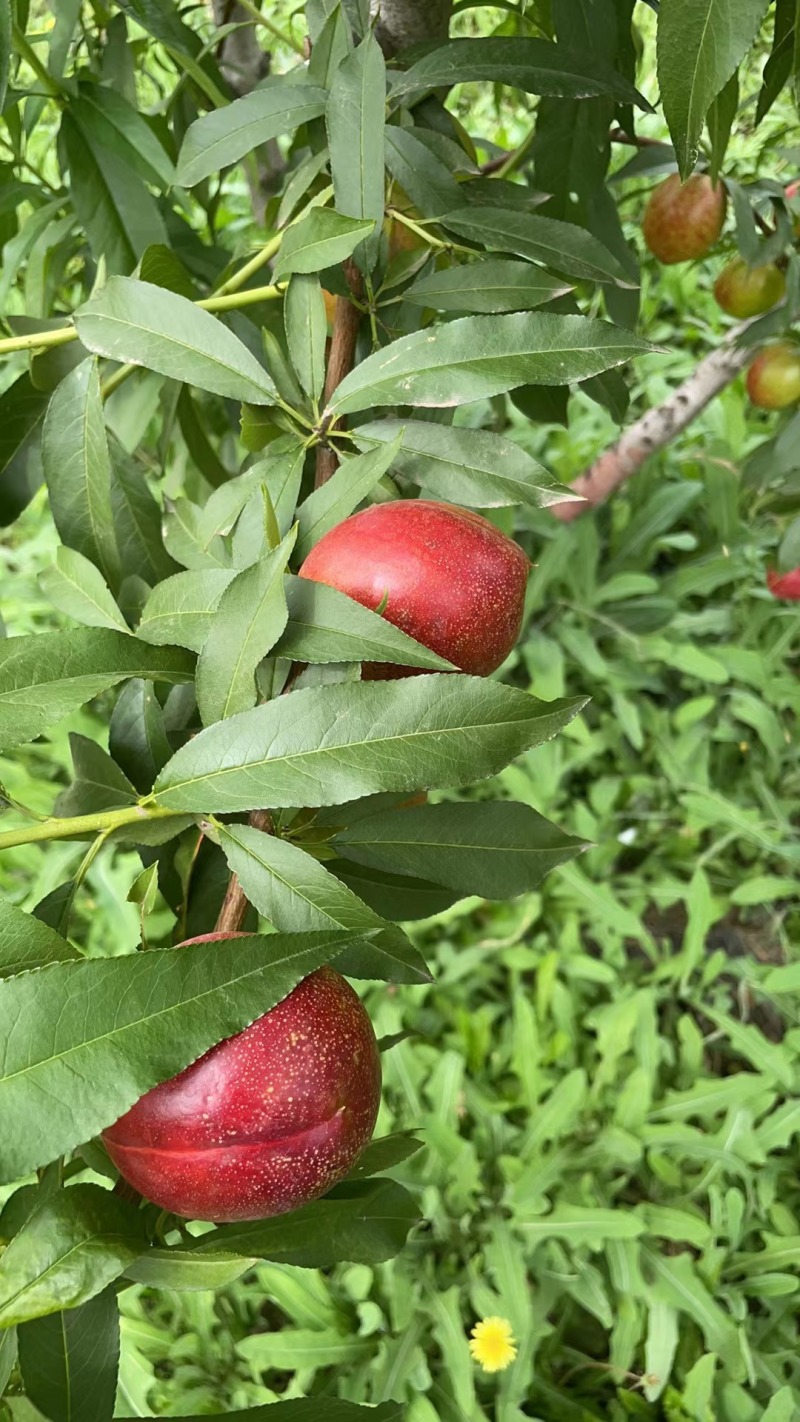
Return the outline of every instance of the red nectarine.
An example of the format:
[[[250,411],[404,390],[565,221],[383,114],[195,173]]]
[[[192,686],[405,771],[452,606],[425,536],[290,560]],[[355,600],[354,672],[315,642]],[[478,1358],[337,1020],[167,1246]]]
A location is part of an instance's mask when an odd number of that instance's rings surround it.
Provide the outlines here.
[[[425,500],[403,500],[373,506],[348,518],[324,535],[305,559],[299,575],[332,586],[373,610],[382,605],[386,619],[466,672],[485,676],[498,667],[512,649],[520,629],[529,561],[520,547],[477,513],[444,503]],[[412,675],[411,669],[366,663],[362,673],[369,679]]]
[[[643,219],[643,235],[650,252],[664,264],[673,264],[702,257],[711,249],[719,237],[724,223],[727,201],[726,190],[720,181],[714,184],[706,174],[693,174],[683,185],[678,174],[673,174],[656,188],[649,199]]]
[[[323,967],[303,980],[286,998],[240,1033],[216,1045],[176,1077],[152,1089],[102,1135],[105,1147],[125,1179],[150,1201],[180,1216],[217,1222],[263,1218],[292,1210],[323,1194],[346,1174],[372,1135],[380,1099],[381,1069],[376,1040],[368,1015],[351,986],[330,967]],[[210,934],[191,942],[207,941],[232,935]]]

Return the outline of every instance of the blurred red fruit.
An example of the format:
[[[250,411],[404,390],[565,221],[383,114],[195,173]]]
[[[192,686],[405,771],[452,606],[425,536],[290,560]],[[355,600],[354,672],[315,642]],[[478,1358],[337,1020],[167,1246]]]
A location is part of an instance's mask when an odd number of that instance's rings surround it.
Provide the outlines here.
[[[727,203],[726,190],[720,181],[714,184],[706,174],[694,174],[683,185],[678,175],[674,173],[658,186],[651,195],[644,214],[642,229],[646,244],[654,256],[664,264],[673,264],[702,257],[707,254],[719,238],[724,222]]]
[[[774,597],[785,600],[800,601],[800,566],[785,573],[780,573],[776,570],[770,570],[767,574],[767,585]]]

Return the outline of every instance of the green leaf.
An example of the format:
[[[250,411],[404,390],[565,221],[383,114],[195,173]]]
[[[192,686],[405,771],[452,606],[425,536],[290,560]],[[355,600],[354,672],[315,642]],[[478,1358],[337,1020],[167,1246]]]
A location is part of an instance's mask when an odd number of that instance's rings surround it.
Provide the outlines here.
[[[112,685],[133,675],[171,682],[189,682],[193,675],[193,658],[177,648],[154,649],[134,637],[104,629],[90,628],[0,640],[0,750],[26,742]]]
[[[348,374],[334,392],[327,413],[336,416],[377,406],[398,403],[430,407],[462,405],[527,384],[558,385],[587,378],[654,349],[630,332],[601,321],[576,316],[518,313],[508,315],[467,317],[406,335],[371,355]]]
[[[231,561],[231,554],[221,538],[212,536],[206,539],[203,523],[203,511],[188,499],[166,500],[166,511],[163,523],[163,535],[165,546],[174,560],[191,570],[202,570],[206,568],[227,568]]]
[[[237,1350],[255,1371],[264,1369],[311,1370],[365,1361],[372,1354],[369,1340],[354,1334],[345,1334],[334,1328],[323,1329],[315,1328],[300,1329],[288,1327],[270,1333],[252,1334],[242,1339],[237,1345]]]
[[[111,502],[115,530],[123,576],[139,576],[152,584],[176,571],[176,565],[165,549],[161,529],[162,510],[151,493],[145,478],[143,469],[120,452],[112,467]]]
[[[309,495],[298,510],[299,537],[298,542],[298,556],[302,561],[324,534],[352,513],[368,496],[392,464],[400,446],[401,432],[388,442],[341,462],[340,466],[328,481]]]
[[[565,1201],[558,1203],[548,1215],[532,1215],[517,1213],[517,1225],[523,1232],[528,1243],[534,1245],[546,1239],[562,1239],[576,1247],[582,1246],[595,1251],[601,1250],[608,1240],[634,1239],[644,1232],[645,1224],[626,1209],[613,1209],[575,1205]]]
[[[738,73],[734,72],[730,79],[717,96],[708,111],[706,119],[711,145],[711,161],[709,170],[712,181],[716,183],[720,175],[739,105],[739,84]]]
[[[326,112],[331,171],[337,212],[348,217],[374,221],[375,227],[362,248],[357,248],[355,259],[369,271],[376,260],[384,208],[385,100],[386,91],[385,62],[379,44],[370,30],[356,49],[344,59],[332,79]]]
[[[137,1209],[96,1184],[80,1184],[59,1191],[41,1203],[0,1257],[0,1327],[16,1324],[78,1306],[102,1291],[141,1252],[146,1240],[143,1220]]]
[[[709,1349],[718,1353],[731,1368],[738,1369],[741,1357],[738,1330],[733,1320],[713,1297],[696,1272],[693,1259],[686,1252],[673,1256],[657,1255],[648,1249],[643,1254],[656,1278],[658,1292],[668,1303],[693,1319],[701,1329]]]
[[[0,0],[0,112],[2,112],[5,106],[9,74],[11,47],[11,40],[12,26],[10,0]]]
[[[361,1179],[371,1177],[387,1171],[420,1151],[425,1143],[408,1132],[397,1132],[390,1135],[372,1140],[364,1150],[354,1166],[349,1179]]]
[[[74,781],[57,799],[54,813],[63,818],[98,812],[136,803],[137,796],[134,788],[107,752],[94,741],[77,733],[70,733],[69,739],[74,768]]]
[[[147,1251],[126,1268],[124,1277],[148,1287],[179,1291],[201,1291],[225,1288],[258,1262],[256,1257],[250,1258],[222,1251],[200,1255],[187,1250],[174,1248],[164,1249],[155,1248]]]
[[[120,1339],[119,1312],[115,1290],[109,1287],[76,1308],[69,1309],[58,1315],[36,1319],[22,1325],[18,1334],[20,1364],[26,1395],[53,1422],[107,1422],[113,1414],[116,1392]]]
[[[41,972],[8,979],[0,998],[0,1035],[6,1046],[0,1082],[0,1108],[4,1125],[0,1149],[0,1180],[6,1184],[78,1145],[114,1122],[150,1088],[175,1075],[214,1044],[240,1031],[286,996],[301,979],[335,955],[339,947],[352,942],[352,933],[257,936],[104,959],[54,964]]]
[[[496,313],[531,310],[571,291],[571,287],[526,262],[488,258],[464,265],[451,267],[422,278],[404,292],[404,300],[416,306],[444,311],[486,313]]]
[[[631,288],[634,284],[618,260],[596,237],[572,222],[564,222],[511,208],[493,207],[455,209],[442,217],[443,225],[471,241],[493,250],[509,252],[533,262],[540,263],[576,279]]]
[[[325,348],[327,329],[327,320],[324,300],[318,278],[314,275],[296,274],[291,278],[284,301],[284,319],[288,348],[293,367],[304,391],[315,400],[322,394],[325,376]]]
[[[429,218],[437,218],[463,204],[463,195],[449,168],[410,130],[391,124],[385,130],[386,166],[391,175],[421,214]]]
[[[88,349],[113,360],[144,366],[164,375],[233,399],[258,404],[270,403],[278,393],[269,375],[237,337],[218,320],[183,297],[159,287],[130,278],[112,277],[100,292],[76,311],[75,320],[81,340]]]
[[[535,888],[552,868],[576,856],[586,845],[563,832],[526,805],[505,802],[468,804],[446,803],[388,810],[356,821],[336,835],[331,845],[345,857],[375,869],[429,879],[467,894],[479,894],[488,899],[510,898]]]
[[[489,38],[454,40],[426,55],[395,81],[392,87],[393,100],[422,88],[433,88],[474,81],[504,84],[531,93],[561,98],[590,98],[608,95],[623,103],[633,103],[648,111],[652,108],[635,88],[609,65],[581,50],[539,39],[497,36]]]
[[[56,552],[56,563],[40,574],[39,583],[42,591],[54,607],[74,620],[86,625],[110,628],[128,633],[128,627],[102,575],[96,566],[81,553],[72,548],[61,545]]]
[[[658,25],[658,76],[664,110],[682,178],[688,177],[696,163],[702,129],[708,110],[754,42],[767,6],[767,0],[737,0],[733,5],[727,0],[662,0]]]
[[[400,443],[392,462],[395,473],[420,485],[433,496],[458,504],[481,508],[521,504],[532,507],[541,507],[570,498],[569,486],[559,484],[531,455],[510,440],[486,430],[436,424],[422,419],[373,421],[357,427],[352,434],[359,445],[384,445],[400,438]]]
[[[49,394],[34,388],[29,373],[25,371],[0,397],[0,526],[4,527],[14,522],[29,502],[42,480],[39,429],[48,404]]]
[[[352,48],[352,40],[350,26],[346,18],[341,4],[336,3],[330,10],[318,34],[312,41],[313,46],[308,69],[309,82],[319,85],[324,88],[329,88],[335,72]]]
[[[18,973],[42,967],[50,963],[67,961],[81,957],[78,951],[68,942],[41,921],[4,900],[0,900],[0,977],[8,977]]]
[[[178,399],[176,413],[189,456],[214,490],[226,485],[230,478],[230,474],[220,459],[206,432],[204,420],[201,416],[188,386],[183,386]]]
[[[384,1403],[376,1407],[356,1404],[326,1394],[324,1404],[325,1422],[404,1422],[407,1406],[393,1402]],[[270,1403],[262,1407],[248,1408],[245,1414],[247,1422],[320,1422],[320,1402],[317,1396]],[[202,1422],[202,1416],[198,1414],[190,1417],[184,1414],[183,1422]],[[19,1422],[29,1422],[27,1418],[21,1418]],[[38,1418],[29,1421],[38,1422]]]
[[[237,575],[223,593],[215,614],[212,627],[198,659],[196,683],[198,702],[204,724],[208,725],[254,707],[256,700],[255,672],[258,665],[271,649],[285,628],[288,615],[284,586],[286,566],[295,542],[295,529],[276,548]]]
[[[279,281],[293,273],[317,273],[344,261],[375,228],[375,221],[354,219],[324,208],[315,208],[305,217],[288,228],[283,238],[274,271],[275,280]]]
[[[177,181],[180,186],[190,187],[222,169],[235,163],[261,145],[323,114],[326,101],[325,91],[305,84],[293,82],[289,74],[265,88],[258,89],[224,107],[213,110],[191,124],[182,143],[177,166]]]
[[[783,1044],[768,1041],[759,1027],[743,1023],[708,1005],[704,1010],[717,1027],[728,1039],[733,1049],[747,1060],[761,1073],[779,1082],[790,1092],[795,1088],[795,1074],[793,1059]]]
[[[585,702],[582,698],[546,704],[498,683],[456,674],[447,676],[421,676],[388,683],[341,684],[296,693],[205,730],[177,752],[155,785],[154,804],[186,813],[245,810],[261,806],[330,805],[376,792],[459,786],[496,773],[516,755],[548,739],[571,720]]]
[[[60,134],[69,167],[71,200],[81,226],[85,229],[95,261],[104,258],[108,272],[129,273],[150,244],[167,244],[167,232],[154,199],[142,179],[105,146],[104,125],[98,125],[94,111],[75,99],[62,116]]]
[[[286,629],[275,649],[277,655],[293,660],[318,664],[367,660],[445,671],[453,669],[451,664],[391,624],[382,616],[363,606],[337,590],[301,577],[290,576],[287,580],[287,598],[289,617]]]
[[[111,505],[111,467],[96,360],[88,359],[75,368],[61,383],[52,397],[44,423],[42,446],[43,466],[53,518],[63,543],[80,553],[98,568],[107,582],[114,586],[118,582],[120,569]]]
[[[80,83],[79,98],[70,102],[70,111],[83,128],[90,122],[104,149],[113,152],[146,181],[163,188],[170,188],[175,182],[174,165],[158,138],[155,130],[139,112],[115,89],[105,84]]]
[[[237,576],[236,569],[208,568],[181,572],[161,582],[154,588],[145,605],[136,635],[146,642],[156,645],[176,645],[200,652],[212,628],[214,613],[226,589]]]
[[[338,956],[337,968],[353,977],[377,977],[396,982],[430,982],[430,974],[421,955],[398,928],[388,925],[322,864],[298,846],[248,826],[219,823],[216,831],[231,872],[235,873],[249,901],[279,931],[310,931],[342,928],[360,932],[380,930],[368,944],[347,950]]]
[[[427,881],[374,871],[348,861],[338,860],[331,863],[332,870],[367,903],[385,917],[397,921],[413,921],[441,913],[450,907],[460,895]]]
[[[202,511],[200,531],[202,540],[207,544],[217,533],[228,533],[253,493],[263,485],[267,488],[281,535],[286,536],[292,523],[306,454],[305,447],[290,435],[274,441],[266,455],[238,477],[230,480],[211,495]]]
[[[325,1268],[341,1261],[374,1264],[392,1257],[402,1249],[410,1228],[419,1218],[419,1211],[412,1196],[394,1181],[378,1179],[339,1186],[332,1195],[276,1219],[222,1227],[213,1235],[214,1247],[305,1268]],[[211,1247],[200,1241],[196,1251],[202,1255]]]
[[[157,774],[171,757],[172,750],[168,740],[164,722],[164,714],[151,682],[140,678],[132,678],[123,688],[118,698],[112,714],[109,731],[109,748],[114,760],[136,788],[143,793],[150,790]]]

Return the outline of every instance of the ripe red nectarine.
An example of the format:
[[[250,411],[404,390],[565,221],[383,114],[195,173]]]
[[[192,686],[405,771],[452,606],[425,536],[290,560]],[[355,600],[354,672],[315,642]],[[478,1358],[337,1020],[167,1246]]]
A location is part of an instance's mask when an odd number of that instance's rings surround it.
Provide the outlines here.
[[[299,575],[332,586],[373,610],[381,606],[387,620],[466,672],[485,676],[498,667],[512,649],[520,629],[529,561],[520,547],[478,514],[445,503],[410,499],[375,505],[348,518],[324,535],[305,559]],[[411,668],[366,663],[362,671],[367,680],[412,675]]]
[[[713,183],[707,174],[694,174],[683,185],[678,174],[673,174],[656,188],[649,199],[643,219],[643,234],[649,251],[664,264],[673,264],[702,257],[710,250],[719,237],[724,223],[727,201],[726,191],[721,182]]]
[[[381,1080],[380,1058],[370,1019],[355,992],[335,970],[325,966],[307,977],[283,1000],[239,1034],[216,1045],[176,1077],[153,1088],[103,1134],[104,1146],[125,1179],[150,1201],[180,1216],[218,1222],[264,1218],[294,1209],[323,1194],[346,1174],[372,1135],[380,1100]],[[210,941],[233,935],[209,934],[190,942]]]
[[[800,400],[800,345],[790,341],[783,341],[762,349],[752,362],[747,372],[746,381],[747,392],[753,404],[765,409],[774,410],[786,408]]]

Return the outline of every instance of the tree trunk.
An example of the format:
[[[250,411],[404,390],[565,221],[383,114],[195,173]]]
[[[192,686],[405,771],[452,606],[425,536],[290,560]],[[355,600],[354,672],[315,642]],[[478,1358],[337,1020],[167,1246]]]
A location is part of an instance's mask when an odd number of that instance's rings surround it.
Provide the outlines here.
[[[267,76],[270,70],[270,54],[262,49],[258,42],[256,26],[252,22],[253,17],[234,0],[211,0],[215,23],[220,27],[231,23],[242,24],[240,28],[227,35],[222,42],[219,58],[221,72],[235,95],[241,97],[250,92]],[[285,166],[276,140],[270,140],[255,152],[256,175],[249,164],[246,169],[255,218],[263,224],[266,202]]]
[[[372,0],[371,8],[372,14],[377,16],[376,35],[383,51],[388,56],[416,45],[447,38],[453,0]]]

